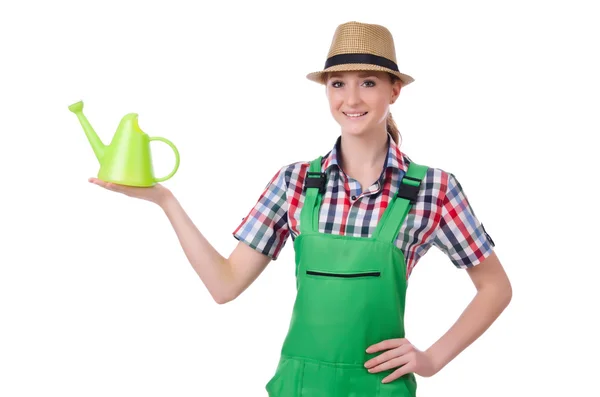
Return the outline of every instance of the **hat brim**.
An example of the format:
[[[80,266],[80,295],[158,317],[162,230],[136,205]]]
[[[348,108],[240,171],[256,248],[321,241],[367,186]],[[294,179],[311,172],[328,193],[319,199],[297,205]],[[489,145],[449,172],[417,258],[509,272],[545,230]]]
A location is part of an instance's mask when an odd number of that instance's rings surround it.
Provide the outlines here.
[[[370,64],[340,64],[328,68],[321,71],[309,73],[306,77],[310,80],[317,83],[324,84],[322,80],[323,74],[331,72],[354,71],[378,71],[387,72],[392,74],[398,77],[402,81],[402,86],[406,86],[414,81],[414,78],[409,75],[392,70],[381,66]]]

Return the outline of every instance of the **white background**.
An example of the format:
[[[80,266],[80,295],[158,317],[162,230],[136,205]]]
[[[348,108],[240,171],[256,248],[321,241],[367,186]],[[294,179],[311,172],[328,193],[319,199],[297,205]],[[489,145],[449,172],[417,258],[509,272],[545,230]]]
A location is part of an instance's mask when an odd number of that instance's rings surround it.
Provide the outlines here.
[[[400,70],[415,77],[392,108],[403,138],[401,149],[417,162],[455,173],[476,213],[496,243],[496,251],[513,282],[514,300],[489,331],[433,378],[418,378],[420,396],[597,396],[598,275],[598,157],[594,140],[599,130],[598,23],[591,2],[473,1],[407,2],[258,2],[91,2],[83,1],[3,2],[0,8],[0,136],[0,396],[267,396],[264,387],[275,369],[294,300],[294,256],[290,239],[282,254],[236,301],[217,306],[188,262],[165,215],[157,206],[102,189],[86,182],[100,167],[75,116],[66,107],[82,99],[86,116],[106,144],[125,113],[138,112],[140,127],[151,136],[163,136],[174,142],[182,155],[179,173],[163,184],[173,191],[197,226],[221,254],[227,256],[238,242],[231,235],[279,167],[328,152],[340,131],[330,115],[323,87],[306,79],[305,74],[322,68],[336,25],[351,20],[385,25],[394,34]],[[465,271],[457,270],[442,252],[433,248],[418,264],[410,280],[406,320],[408,339],[425,350],[456,320],[475,292]],[[174,160],[168,146],[152,143],[156,174],[168,174]]]

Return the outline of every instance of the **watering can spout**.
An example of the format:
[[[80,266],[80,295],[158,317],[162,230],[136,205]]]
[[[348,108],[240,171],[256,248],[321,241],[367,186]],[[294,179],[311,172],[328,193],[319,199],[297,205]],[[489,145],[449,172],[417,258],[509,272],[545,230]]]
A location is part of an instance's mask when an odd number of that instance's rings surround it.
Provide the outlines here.
[[[69,110],[75,114],[76,114],[80,122],[96,156],[100,163],[104,154],[106,147],[96,133],[83,113],[83,101],[80,101],[69,106]]]

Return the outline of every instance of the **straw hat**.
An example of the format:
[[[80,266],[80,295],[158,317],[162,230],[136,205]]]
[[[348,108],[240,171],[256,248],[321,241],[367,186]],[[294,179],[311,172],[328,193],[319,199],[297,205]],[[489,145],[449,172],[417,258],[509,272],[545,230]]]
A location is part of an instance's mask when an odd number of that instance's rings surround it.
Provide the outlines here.
[[[401,81],[403,86],[407,85],[414,81],[412,77],[399,71],[397,63],[393,38],[389,30],[380,25],[362,23],[353,21],[342,24],[337,27],[325,63],[324,70],[310,73],[306,76],[309,80],[323,84],[321,80],[323,73],[338,71],[354,71],[371,70],[388,72],[398,77]]]

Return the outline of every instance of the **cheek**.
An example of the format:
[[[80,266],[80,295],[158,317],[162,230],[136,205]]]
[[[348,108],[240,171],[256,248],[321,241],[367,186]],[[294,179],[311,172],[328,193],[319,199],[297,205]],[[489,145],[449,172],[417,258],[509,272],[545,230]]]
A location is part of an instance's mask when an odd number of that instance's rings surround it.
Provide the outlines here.
[[[389,102],[388,97],[385,93],[377,93],[374,95],[372,95],[369,101],[370,105],[375,109],[379,111],[384,112],[387,106],[389,106]]]
[[[343,102],[339,95],[331,94],[329,94],[328,97],[329,104],[331,109],[334,110],[339,108]]]
[[[372,112],[374,117],[375,122],[379,123],[387,118],[386,110],[389,106],[389,102],[386,98],[385,93],[377,93],[374,95],[370,95],[368,101],[368,105]]]

